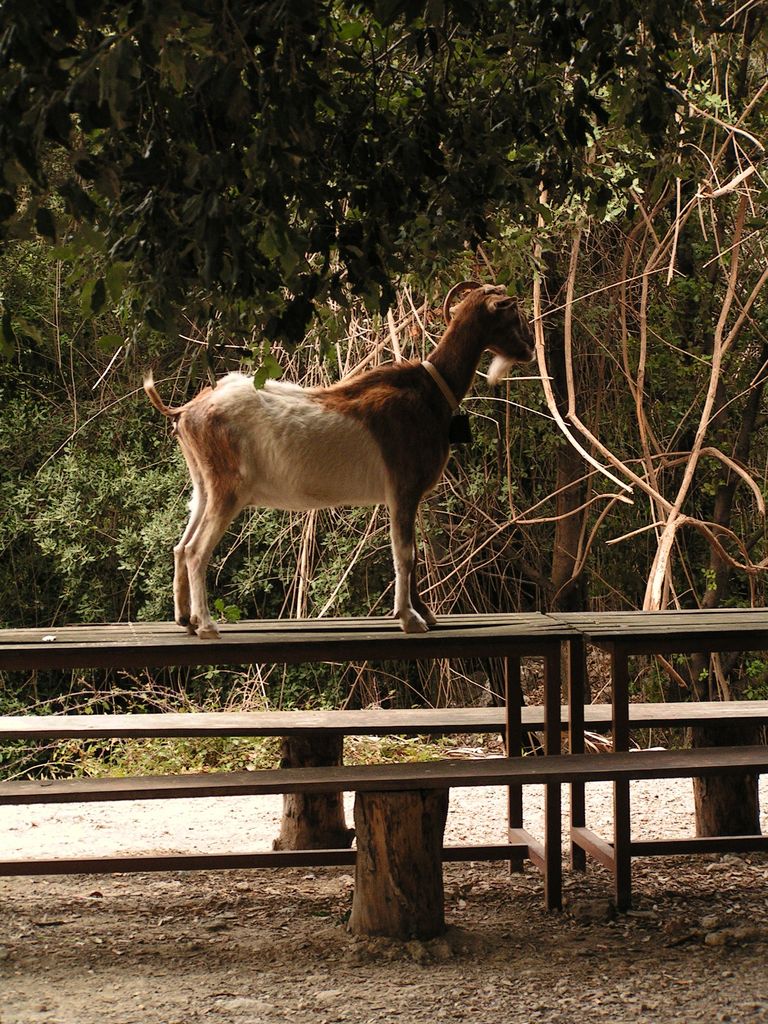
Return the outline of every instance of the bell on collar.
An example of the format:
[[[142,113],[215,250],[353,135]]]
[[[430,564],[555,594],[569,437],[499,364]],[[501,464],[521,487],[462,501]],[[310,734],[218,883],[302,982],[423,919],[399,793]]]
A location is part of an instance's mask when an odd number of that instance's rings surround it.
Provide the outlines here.
[[[472,442],[472,435],[469,415],[462,413],[457,413],[452,416],[449,429],[449,442],[453,445],[457,445],[468,444]]]

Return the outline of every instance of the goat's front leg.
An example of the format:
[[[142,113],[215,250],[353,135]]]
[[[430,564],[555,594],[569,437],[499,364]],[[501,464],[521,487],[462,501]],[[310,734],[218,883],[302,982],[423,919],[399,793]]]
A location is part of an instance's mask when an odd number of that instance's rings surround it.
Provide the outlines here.
[[[412,594],[415,590],[415,568],[416,560],[415,537],[415,519],[418,500],[397,500],[390,504],[390,525],[395,577],[395,617],[399,619],[404,632],[409,633],[427,632],[429,624],[414,606]],[[417,598],[422,607],[426,610],[421,601]]]
[[[195,485],[190,503],[190,518],[182,536],[173,550],[174,558],[174,579],[173,583],[174,605],[174,618],[178,624],[186,628],[194,636],[195,630],[191,623],[190,583],[187,565],[187,546],[199,526],[205,507],[205,492],[201,487]]]

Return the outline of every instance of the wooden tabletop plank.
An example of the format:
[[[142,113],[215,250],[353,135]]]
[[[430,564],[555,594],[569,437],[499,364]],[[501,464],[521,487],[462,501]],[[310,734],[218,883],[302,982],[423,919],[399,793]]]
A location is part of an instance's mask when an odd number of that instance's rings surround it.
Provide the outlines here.
[[[43,642],[43,637],[51,636],[50,642],[63,641],[106,643],[128,643],[141,639],[159,640],[163,638],[178,639],[194,639],[198,645],[217,642],[188,637],[186,630],[171,621],[130,621],[126,622],[63,624],[59,626],[14,628],[0,629],[0,644],[33,643]],[[316,619],[256,619],[219,625],[225,636],[238,636],[244,632],[248,635],[299,635],[312,637],[356,634],[403,635],[398,621],[392,617],[347,617]],[[554,624],[550,617],[539,612],[442,616],[434,631],[477,630],[497,626],[506,626],[514,630],[550,629]]]
[[[745,650],[768,650],[768,609],[716,609],[680,611],[539,614],[533,613],[446,616],[427,634],[404,635],[395,619],[383,618],[253,620],[222,626],[222,639],[215,641],[194,638],[172,622],[88,624],[44,628],[0,630],[0,670],[43,668],[125,668],[310,662],[314,661],[411,660],[453,657],[541,654],[544,646],[579,635],[597,644],[621,643],[626,651],[651,652],[740,649]]]
[[[445,616],[437,627],[424,634],[404,634],[394,619],[279,620],[251,621],[223,625],[221,640],[200,640],[171,623],[132,623],[0,631],[0,670],[43,668],[127,668],[195,665],[239,665],[255,663],[284,664],[324,661],[404,660],[408,661],[455,657],[503,656],[507,654],[538,655],[573,632],[569,626],[536,612],[503,616]]]
[[[635,779],[703,776],[768,771],[768,745],[668,751],[651,751],[521,757],[298,769],[275,769],[244,772],[125,778],[46,780],[17,780],[0,783],[0,803],[9,805],[151,799],[236,796],[288,793],[399,791],[405,790],[519,784],[543,785],[547,783],[609,781],[627,777]]]
[[[499,733],[505,729],[505,710],[500,707],[479,708],[326,710],[245,712],[97,714],[87,715],[26,715],[0,716],[0,742],[20,739],[189,737],[194,736],[282,736],[320,733],[342,735],[420,735],[462,733]],[[681,727],[711,722],[746,721],[755,724],[768,724],[768,700],[722,702],[684,702],[629,705],[630,723],[633,728],[651,728],[671,725]],[[585,707],[586,727],[605,729],[611,725],[611,705],[598,704]],[[525,706],[521,711],[523,728],[540,732],[544,727],[544,709],[540,706]],[[561,721],[567,725],[569,708],[562,706]]]
[[[690,652],[707,650],[768,650],[768,609],[745,609],[700,609],[675,611],[642,612],[634,611],[593,613],[589,612],[559,613],[550,617],[574,628],[588,640],[598,646],[619,643],[627,650],[639,653]]]

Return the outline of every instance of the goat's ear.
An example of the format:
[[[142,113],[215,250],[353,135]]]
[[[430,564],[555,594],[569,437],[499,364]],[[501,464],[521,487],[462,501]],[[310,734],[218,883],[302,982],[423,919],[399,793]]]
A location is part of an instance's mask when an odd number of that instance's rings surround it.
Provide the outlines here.
[[[494,296],[489,297],[487,301],[488,306],[491,311],[495,312],[515,307],[517,306],[517,299],[507,295],[505,295],[500,297]]]

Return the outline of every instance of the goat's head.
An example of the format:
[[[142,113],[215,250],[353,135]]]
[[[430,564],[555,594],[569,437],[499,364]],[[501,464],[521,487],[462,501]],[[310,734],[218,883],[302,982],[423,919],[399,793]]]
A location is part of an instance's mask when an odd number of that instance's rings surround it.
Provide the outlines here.
[[[453,287],[446,297],[443,309],[446,322],[471,320],[473,327],[482,338],[484,349],[492,352],[494,357],[488,370],[488,380],[493,386],[503,378],[513,364],[530,362],[534,356],[535,339],[532,328],[521,312],[517,299],[509,295],[504,286],[484,285],[471,281],[463,281]]]

